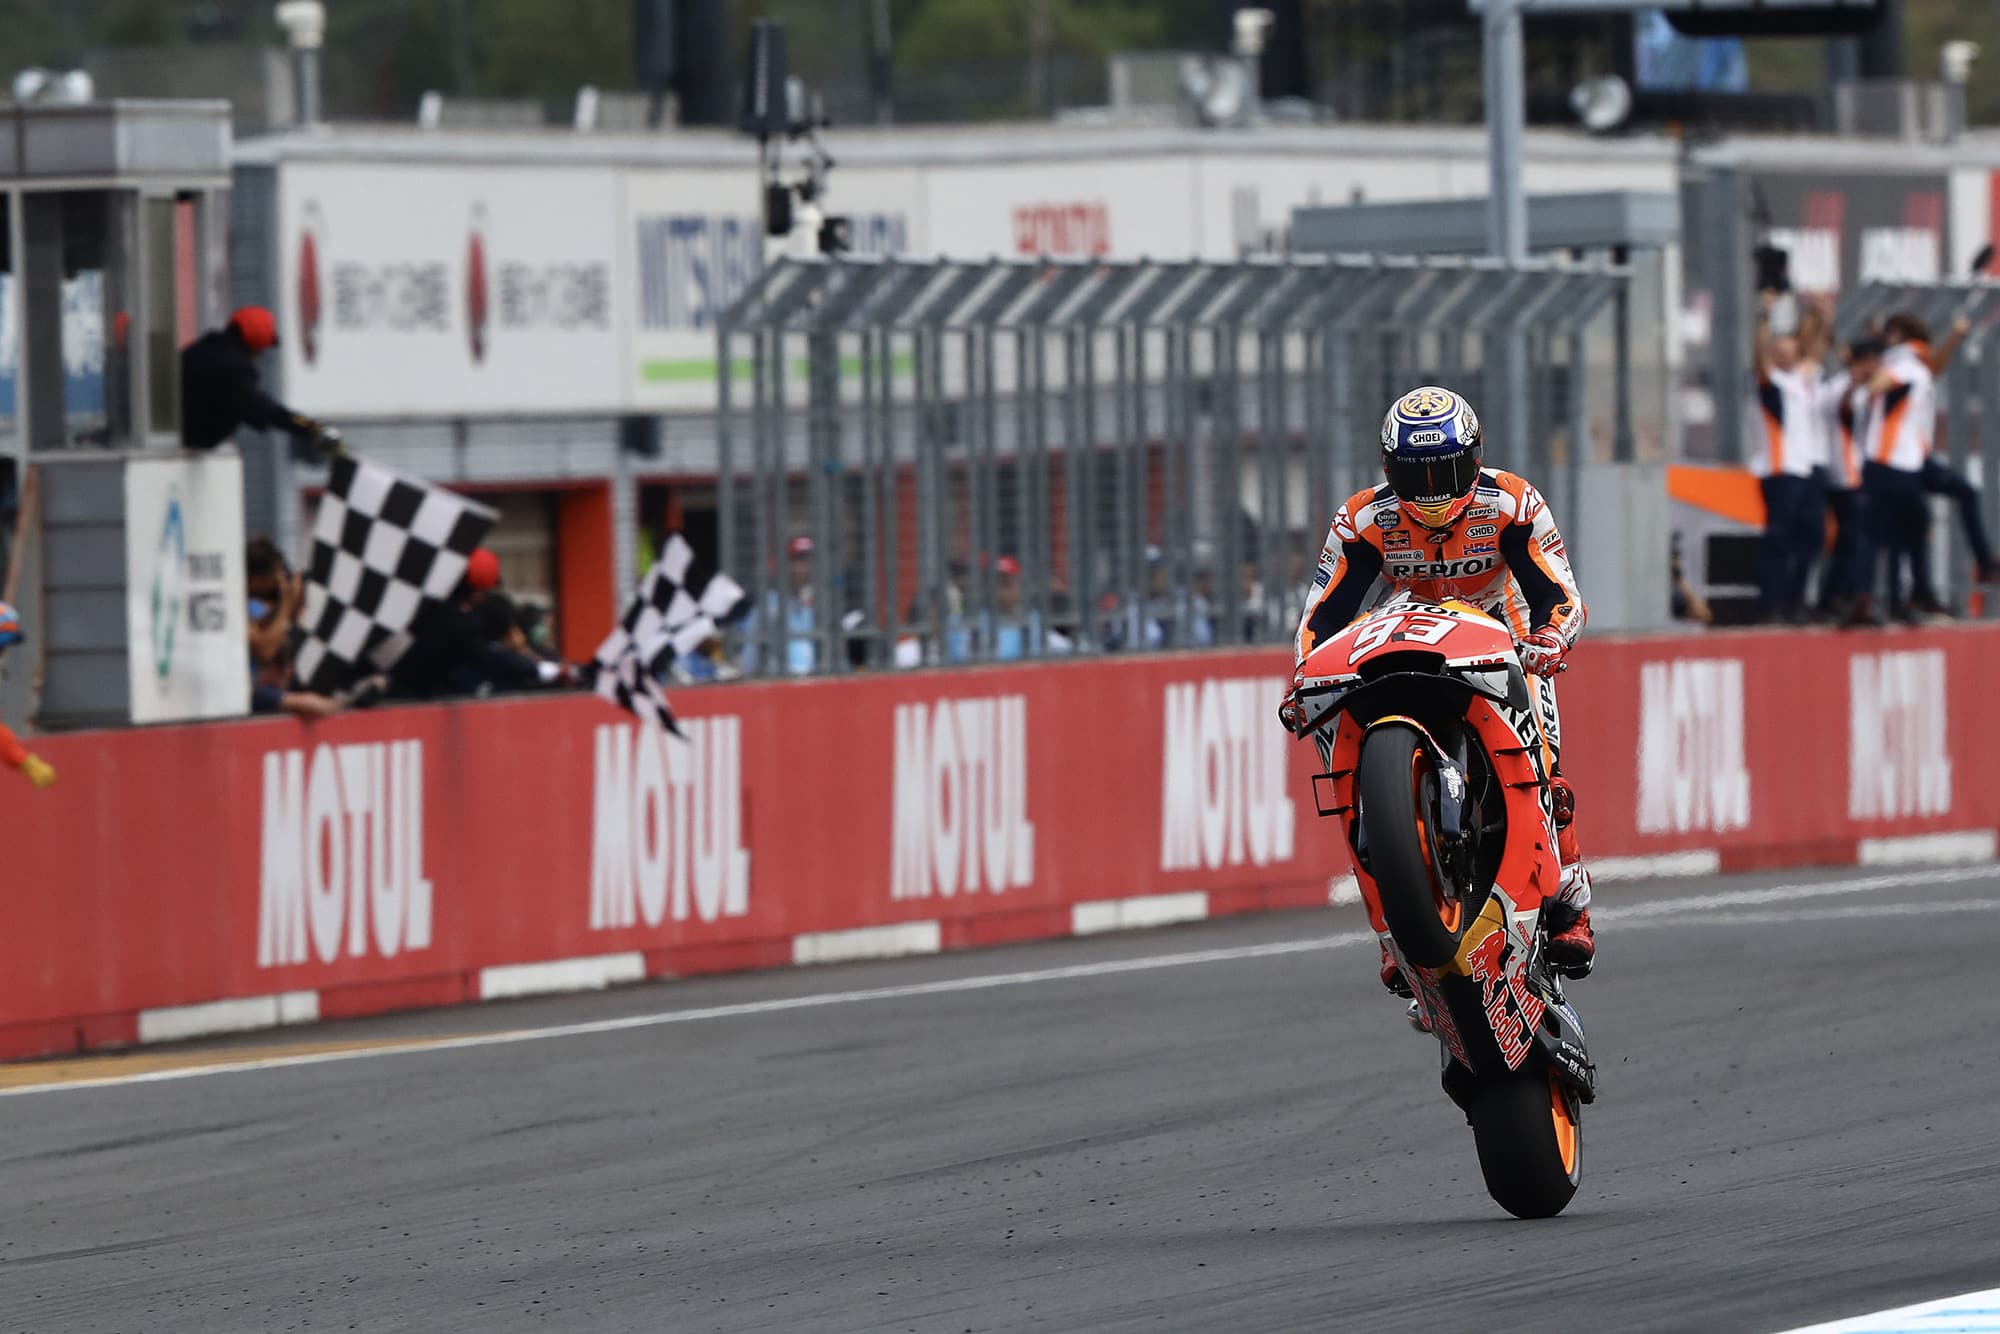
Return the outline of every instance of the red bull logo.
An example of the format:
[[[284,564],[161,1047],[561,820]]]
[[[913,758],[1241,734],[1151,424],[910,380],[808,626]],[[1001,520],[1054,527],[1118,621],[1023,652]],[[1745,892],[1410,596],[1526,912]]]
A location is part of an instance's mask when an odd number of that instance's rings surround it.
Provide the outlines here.
[[[490,304],[484,232],[485,220],[484,205],[475,206],[468,239],[466,270],[466,305],[468,337],[471,356],[475,363],[483,362],[486,352]]]
[[[296,310],[298,324],[297,337],[303,360],[309,365],[316,364],[319,348],[319,335],[323,312],[323,303],[317,233],[323,226],[323,218],[317,203],[307,203],[298,247]]]

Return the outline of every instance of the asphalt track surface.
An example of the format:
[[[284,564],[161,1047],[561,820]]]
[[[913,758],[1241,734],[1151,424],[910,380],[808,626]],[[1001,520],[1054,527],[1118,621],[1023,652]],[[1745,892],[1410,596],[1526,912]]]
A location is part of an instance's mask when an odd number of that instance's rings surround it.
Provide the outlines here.
[[[303,1039],[380,1042],[743,1007],[720,1014],[457,1047],[0,1098],[0,1331],[519,1330],[1774,1330],[2000,1284],[1999,874],[1982,869],[1856,882],[1850,872],[1601,889],[1601,975],[1574,989],[1602,1072],[1602,1098],[1585,1118],[1585,1187],[1564,1217],[1540,1224],[1507,1220],[1484,1195],[1467,1131],[1438,1088],[1436,1050],[1380,991],[1353,908],[934,958],[737,977],[326,1027]],[[174,1054],[182,1065],[246,1056],[240,1041]],[[904,990],[873,998],[762,1005],[875,988]]]

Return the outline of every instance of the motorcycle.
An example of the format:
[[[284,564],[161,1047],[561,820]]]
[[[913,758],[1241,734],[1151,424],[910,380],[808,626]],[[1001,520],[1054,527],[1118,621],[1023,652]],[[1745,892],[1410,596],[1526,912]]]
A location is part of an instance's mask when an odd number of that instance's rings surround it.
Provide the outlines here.
[[[1414,1019],[1440,1042],[1443,1090],[1468,1118],[1488,1192],[1502,1208],[1521,1218],[1553,1217],[1569,1204],[1581,1180],[1581,1108],[1595,1099],[1595,1075],[1580,1019],[1564,995],[1561,976],[1547,960],[1542,906],[1555,895],[1560,875],[1552,751],[1544,729],[1540,683],[1526,676],[1507,627],[1469,603],[1398,598],[1361,618],[1309,654],[1282,716],[1295,737],[1316,741],[1326,770],[1313,779],[1318,813],[1343,821],[1361,893],[1377,931],[1385,930],[1414,996]]]

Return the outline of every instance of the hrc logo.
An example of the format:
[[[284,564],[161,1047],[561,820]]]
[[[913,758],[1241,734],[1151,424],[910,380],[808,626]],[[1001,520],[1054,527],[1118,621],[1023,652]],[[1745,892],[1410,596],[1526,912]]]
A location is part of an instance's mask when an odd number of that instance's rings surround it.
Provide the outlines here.
[[[1456,407],[1454,396],[1441,388],[1426,386],[1413,391],[1405,397],[1399,405],[1399,413],[1407,418],[1428,419],[1445,414]]]

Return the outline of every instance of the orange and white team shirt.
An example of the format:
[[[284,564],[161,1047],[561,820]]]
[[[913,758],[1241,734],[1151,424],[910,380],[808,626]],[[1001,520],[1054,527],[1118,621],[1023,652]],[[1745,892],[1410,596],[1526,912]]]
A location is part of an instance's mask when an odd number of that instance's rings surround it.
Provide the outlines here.
[[[1867,418],[1864,450],[1866,459],[1900,471],[1920,471],[1931,450],[1936,415],[1935,382],[1928,361],[1928,346],[1917,341],[1892,346],[1883,356],[1883,368],[1895,382],[1881,394]]]
[[[1827,449],[1827,464],[1833,489],[1852,490],[1860,487],[1863,437],[1866,431],[1872,396],[1866,387],[1854,384],[1850,374],[1843,370],[1827,378],[1820,388],[1819,401]]]
[[[1824,419],[1816,369],[1803,366],[1790,371],[1769,369],[1759,383],[1756,402],[1758,450],[1752,461],[1752,471],[1759,476],[1812,476],[1825,460]]]
[[[1481,472],[1471,505],[1449,528],[1435,532],[1412,522],[1387,484],[1357,493],[1335,515],[1294,645],[1299,662],[1320,642],[1344,629],[1359,614],[1378,578],[1391,589],[1432,601],[1458,597],[1505,621],[1517,639],[1541,627],[1554,627],[1571,646],[1585,625],[1586,613],[1561,536],[1540,493],[1528,481],[1507,472],[1487,470]]]

